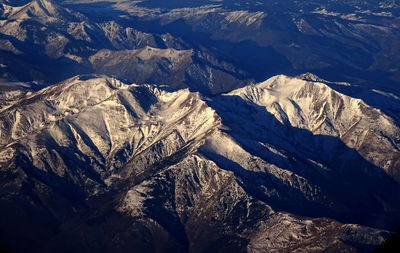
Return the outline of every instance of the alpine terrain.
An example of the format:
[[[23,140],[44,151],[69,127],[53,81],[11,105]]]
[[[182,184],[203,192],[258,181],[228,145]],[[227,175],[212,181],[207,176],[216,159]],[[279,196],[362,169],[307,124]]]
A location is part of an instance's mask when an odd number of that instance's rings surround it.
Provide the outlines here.
[[[143,252],[224,252],[228,251],[271,252],[369,251],[383,243],[400,222],[400,154],[399,99],[392,95],[376,91],[372,92],[343,83],[330,83],[310,74],[296,77],[276,76],[265,81],[213,97],[207,97],[188,90],[173,91],[165,86],[126,84],[116,79],[102,76],[78,76],[38,91],[10,87],[3,93],[0,116],[1,212],[1,239],[4,246],[18,251],[52,252],[56,251]],[[371,100],[362,101],[366,95]]]
[[[309,1],[169,0],[0,0],[0,252],[194,252],[370,252],[388,249],[400,224],[400,3],[394,0],[315,0]]]

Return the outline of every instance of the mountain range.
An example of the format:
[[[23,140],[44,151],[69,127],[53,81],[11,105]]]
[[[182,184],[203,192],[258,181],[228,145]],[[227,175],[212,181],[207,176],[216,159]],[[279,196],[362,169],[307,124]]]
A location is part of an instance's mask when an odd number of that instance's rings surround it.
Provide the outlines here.
[[[207,94],[216,94],[242,87],[250,82],[260,82],[277,74],[297,75],[307,72],[312,72],[328,80],[348,82],[398,94],[399,72],[399,42],[400,8],[396,1],[387,0],[378,2],[366,1],[287,1],[242,2],[234,0],[214,1],[165,1],[132,1],[124,0],[108,1],[90,0],[68,1],[38,0],[30,1],[2,0],[0,10],[0,55],[1,61],[0,76],[5,81],[41,81],[44,85],[59,82],[75,75],[92,73],[109,75],[129,82],[142,83],[165,84],[175,88],[187,88]]]
[[[169,1],[147,0],[0,0],[0,250],[15,252],[329,252],[370,252],[387,242],[396,240],[393,234],[400,225],[400,80],[400,6],[395,0],[371,1],[297,1],[177,0]]]
[[[78,76],[37,91],[11,86],[3,93],[0,125],[1,205],[1,236],[3,244],[14,250],[39,252],[74,251],[126,252],[133,249],[138,252],[224,252],[228,251],[273,252],[368,251],[383,243],[400,222],[399,190],[400,134],[398,113],[400,100],[393,95],[352,86],[346,83],[331,83],[308,73],[297,77],[279,76],[216,96],[205,96],[187,89],[175,91],[166,86],[127,84],[114,78],[90,75]],[[374,102],[383,100],[382,108],[373,107]],[[359,99],[369,96],[369,102]]]

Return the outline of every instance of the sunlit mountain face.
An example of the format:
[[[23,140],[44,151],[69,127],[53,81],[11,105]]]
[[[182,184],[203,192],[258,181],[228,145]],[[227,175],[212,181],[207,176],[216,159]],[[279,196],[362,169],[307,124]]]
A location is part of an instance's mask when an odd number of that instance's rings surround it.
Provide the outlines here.
[[[166,1],[88,0],[66,1],[44,0],[0,0],[0,249],[9,252],[374,252],[384,252],[396,246],[396,231],[400,225],[400,8],[398,1],[270,1],[178,0]]]

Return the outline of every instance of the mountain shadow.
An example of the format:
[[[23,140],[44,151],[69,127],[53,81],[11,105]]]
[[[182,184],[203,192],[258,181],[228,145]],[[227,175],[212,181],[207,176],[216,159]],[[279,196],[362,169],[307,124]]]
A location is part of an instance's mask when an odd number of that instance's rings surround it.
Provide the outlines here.
[[[251,195],[266,202],[274,209],[312,217],[329,217],[345,223],[355,223],[379,228],[394,229],[400,224],[400,196],[396,193],[400,192],[400,185],[389,176],[380,168],[367,161],[355,150],[347,146],[338,138],[325,135],[316,135],[305,129],[294,127],[289,124],[283,124],[263,107],[245,100],[238,96],[221,96],[207,103],[218,113],[222,120],[223,124],[230,128],[226,132],[249,153],[262,159],[268,163],[292,172],[306,179],[319,192],[310,195],[285,183],[269,172],[253,172],[245,169],[234,161],[218,154],[202,153],[223,168],[234,172],[245,190]],[[280,151],[284,156],[272,152],[259,143],[265,143]],[[268,192],[277,192],[273,196]]]

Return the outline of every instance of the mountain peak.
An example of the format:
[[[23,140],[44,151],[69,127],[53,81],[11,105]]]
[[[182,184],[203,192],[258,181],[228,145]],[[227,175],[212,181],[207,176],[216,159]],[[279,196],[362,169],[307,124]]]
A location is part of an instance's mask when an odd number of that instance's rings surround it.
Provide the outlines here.
[[[297,78],[308,81],[320,82],[324,82],[325,80],[314,74],[309,72],[302,74],[296,77]]]
[[[52,21],[57,20],[60,14],[59,7],[51,0],[33,0],[26,4],[21,6],[14,6],[16,7],[7,6],[7,8],[3,8],[6,10],[3,15],[5,15],[8,20],[22,20],[34,18],[43,21]],[[2,4],[5,6],[7,5]]]

